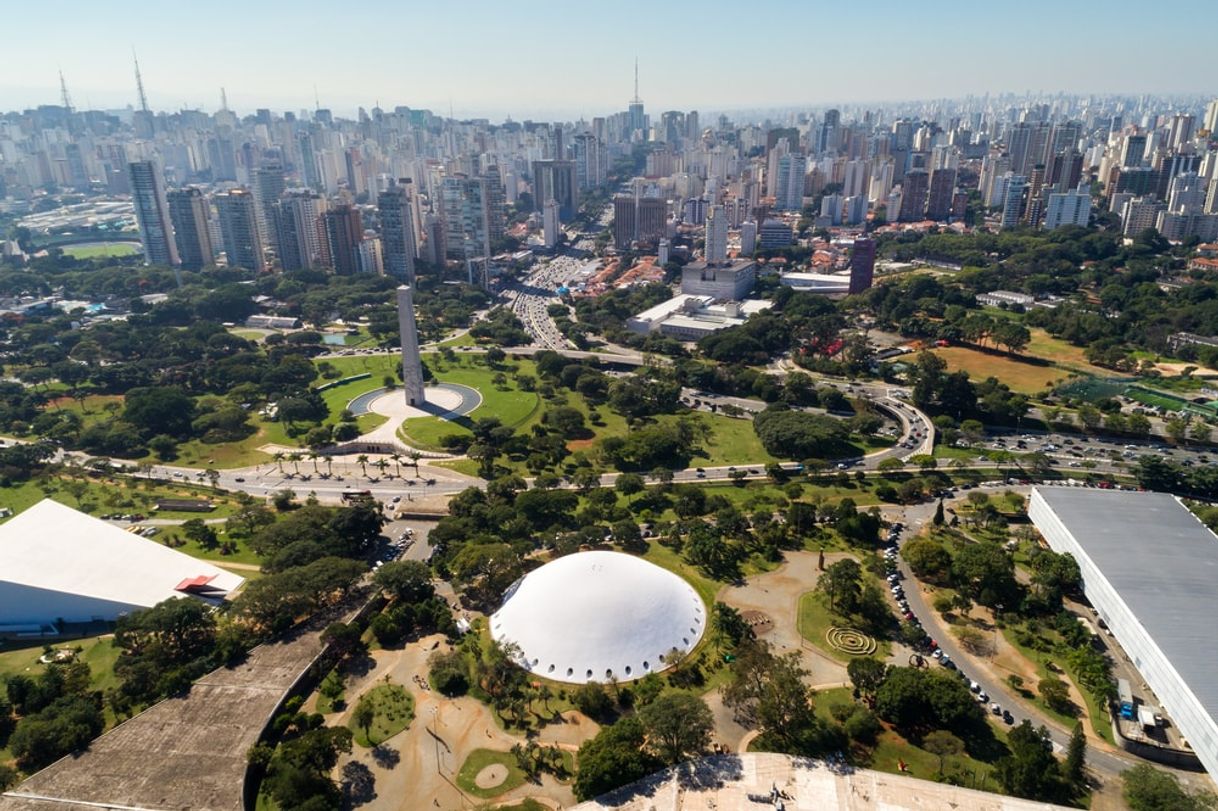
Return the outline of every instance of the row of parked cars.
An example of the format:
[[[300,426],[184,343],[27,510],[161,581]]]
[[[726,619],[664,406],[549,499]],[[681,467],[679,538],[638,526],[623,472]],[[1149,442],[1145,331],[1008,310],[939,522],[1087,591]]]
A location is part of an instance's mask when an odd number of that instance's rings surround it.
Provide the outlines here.
[[[929,656],[947,670],[954,671],[969,682],[969,686],[977,701],[983,705],[989,703],[990,713],[1000,717],[1008,725],[1014,724],[1014,719],[1009,710],[1003,709],[997,702],[989,702],[989,697],[977,682],[972,680],[962,671],[956,665],[949,655],[941,650],[936,640],[926,633],[920,622],[911,610],[901,583],[902,576],[897,565],[899,551],[898,542],[903,525],[898,522],[893,524],[889,529],[884,552],[886,577],[891,591],[905,621],[918,628],[922,633],[924,649],[929,651]]]

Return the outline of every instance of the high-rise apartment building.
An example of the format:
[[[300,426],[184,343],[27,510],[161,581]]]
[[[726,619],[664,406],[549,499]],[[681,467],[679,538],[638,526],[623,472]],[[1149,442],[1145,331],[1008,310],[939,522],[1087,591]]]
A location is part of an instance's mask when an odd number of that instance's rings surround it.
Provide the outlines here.
[[[488,220],[486,184],[482,179],[457,174],[442,178],[440,189],[441,212],[444,225],[445,256],[449,259],[465,260],[490,257],[491,246]]]
[[[912,222],[922,220],[926,209],[926,202],[929,190],[929,173],[924,169],[919,168],[907,171],[902,183],[902,191],[901,204],[897,219],[902,222]]]
[[[247,189],[236,189],[214,196],[222,238],[229,266],[261,272],[265,265],[264,248],[258,233],[254,197]]]
[[[296,189],[286,192],[272,207],[272,218],[279,251],[278,257],[283,270],[291,271],[330,266],[329,252],[321,217],[328,207],[326,199],[312,190]]]
[[[604,180],[602,170],[602,152],[600,142],[595,135],[588,133],[582,133],[574,137],[573,146],[577,185],[580,190],[587,190],[599,186]]]
[[[493,245],[504,238],[507,228],[506,205],[506,193],[498,166],[491,165],[481,176],[485,183],[489,237]]]
[[[1023,207],[1023,197],[1027,179],[1021,175],[1011,174],[1006,177],[1005,190],[1003,204],[1003,210],[1000,227],[1004,230],[1016,227],[1019,225]]]
[[[561,231],[557,202],[553,200],[549,200],[545,205],[543,213],[543,241],[546,248],[549,249],[553,248],[558,242]]]
[[[412,185],[409,179],[398,181],[390,180],[388,188],[378,195],[377,203],[381,226],[381,235],[385,272],[394,278],[409,284],[414,284],[416,248],[415,243],[415,233],[412,216]]]
[[[1043,228],[1049,230],[1071,225],[1084,227],[1088,225],[1091,208],[1091,196],[1086,190],[1076,189],[1063,193],[1053,193],[1048,195],[1048,200]]]
[[[636,238],[639,242],[656,244],[660,239],[666,236],[668,216],[668,201],[658,197],[643,197],[638,200],[636,220]]]
[[[926,215],[927,219],[939,221],[948,219],[951,214],[957,173],[956,168],[941,168],[935,170],[930,177],[929,191]]]
[[[189,270],[198,270],[215,262],[210,231],[209,203],[201,190],[193,186],[169,191],[166,196],[170,219],[173,225],[175,242],[182,267]]]
[[[359,210],[350,204],[340,204],[326,211],[322,216],[332,266],[337,275],[352,275],[361,271],[359,249],[364,236],[361,216]]]
[[[129,182],[146,265],[177,265],[179,261],[169,216],[164,182],[159,166],[151,160],[129,162],[128,169]]]
[[[278,251],[278,241],[273,222],[272,210],[275,203],[284,192],[286,188],[285,172],[282,164],[278,162],[270,162],[255,168],[253,174],[253,189],[258,231],[264,245]]]
[[[777,210],[797,211],[802,209],[803,201],[804,182],[807,174],[807,160],[802,154],[788,153],[778,157],[776,164],[776,175],[774,187],[775,206]]]

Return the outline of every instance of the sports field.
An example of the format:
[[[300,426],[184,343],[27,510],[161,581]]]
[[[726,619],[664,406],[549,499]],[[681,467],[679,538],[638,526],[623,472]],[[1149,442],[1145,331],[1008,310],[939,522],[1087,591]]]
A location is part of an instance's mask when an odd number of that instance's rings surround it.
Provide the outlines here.
[[[67,255],[77,259],[88,259],[133,256],[142,252],[138,243],[124,242],[93,242],[65,246],[61,249]]]

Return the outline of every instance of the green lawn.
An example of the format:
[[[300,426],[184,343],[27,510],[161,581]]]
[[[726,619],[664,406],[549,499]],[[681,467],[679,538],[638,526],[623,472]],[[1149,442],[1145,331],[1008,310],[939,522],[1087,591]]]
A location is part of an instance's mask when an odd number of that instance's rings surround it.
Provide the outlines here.
[[[46,497],[87,513],[130,512],[143,513],[150,517],[184,520],[192,518],[219,518],[229,516],[236,508],[236,502],[230,494],[199,485],[154,483],[144,479],[133,477],[106,479],[85,479],[79,502],[71,490],[82,482],[58,477],[48,477],[23,483],[14,487],[0,488],[0,504],[13,510],[14,516]],[[214,510],[204,513],[171,511],[153,512],[152,508],[157,500],[165,498],[208,499],[216,505]]]
[[[110,634],[67,641],[55,640],[23,641],[0,645],[0,677],[22,674],[34,677],[45,671],[46,667],[37,661],[43,653],[43,645],[48,644],[55,648],[83,649],[78,655],[78,659],[89,664],[92,675],[92,685],[95,689],[104,690],[118,686],[118,680],[112,671],[120,650],[114,646]]]
[[[89,243],[63,246],[62,249],[65,255],[78,259],[86,259],[133,256],[141,252],[139,246],[124,242],[105,242],[103,243]]]
[[[468,756],[458,772],[456,779],[457,785],[466,793],[482,799],[488,799],[498,796],[523,784],[526,777],[517,764],[515,756],[508,752],[485,749],[476,749]],[[481,789],[476,784],[477,775],[485,768],[495,764],[503,765],[507,771],[507,776],[503,783],[491,789]]]
[[[1028,701],[1033,704],[1043,713],[1057,722],[1066,729],[1072,729],[1075,724],[1082,720],[1082,711],[1091,719],[1094,731],[1110,744],[1115,745],[1107,710],[1083,687],[1078,682],[1064,658],[1053,653],[1047,653],[1034,650],[1020,643],[1013,628],[1009,626],[1002,628],[1003,635],[1007,642],[1017,649],[1024,658],[1035,665],[1039,679],[1052,676],[1060,679],[1063,674],[1051,672],[1045,663],[1051,661],[1064,670],[1083,697],[1085,706],[1078,717],[1072,717],[1061,713],[1049,707],[1039,695],[1034,684],[1026,684],[1025,688],[1033,693],[1033,698]],[[1056,641],[1061,641],[1045,630],[1042,634]]]
[[[839,651],[827,643],[826,634],[830,627],[852,627],[851,623],[836,616],[828,609],[827,602],[823,595],[809,590],[800,596],[798,608],[797,629],[803,638],[834,659],[846,663],[858,657]],[[876,637],[877,649],[873,656],[885,661],[891,654],[891,643]]]
[[[362,747],[369,748],[377,745],[406,729],[414,718],[414,698],[402,685],[383,682],[359,698],[359,702],[372,701],[375,716],[368,731],[356,726],[353,718],[348,721],[348,727],[352,730],[355,742]]]
[[[860,759],[867,768],[895,774],[902,773],[897,762],[903,762],[907,768],[905,774],[922,779],[936,780],[940,764],[938,756],[919,748],[895,731],[885,728],[874,747],[864,753]],[[963,785],[998,792],[998,787],[992,775],[993,764],[974,759],[966,754],[945,757],[943,766],[945,775],[956,775]],[[818,691],[815,697],[815,713],[827,722],[833,722],[832,708],[837,705],[854,703],[848,687]],[[1005,742],[1006,731],[992,725],[999,740]]]

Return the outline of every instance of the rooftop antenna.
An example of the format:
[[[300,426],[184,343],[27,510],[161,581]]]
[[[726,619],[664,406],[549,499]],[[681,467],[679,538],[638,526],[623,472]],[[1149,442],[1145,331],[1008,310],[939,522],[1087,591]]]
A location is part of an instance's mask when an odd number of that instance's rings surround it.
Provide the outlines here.
[[[133,48],[133,56],[135,72],[135,76],[139,98],[140,108],[145,113],[149,112],[149,108],[145,92],[142,81],[138,59]]]
[[[637,56],[636,55],[634,77],[634,96],[631,103],[637,104],[641,103],[639,96],[638,62]]]
[[[314,83],[315,105],[315,110],[320,110],[320,105],[317,87]]]
[[[62,70],[60,68],[59,72],[59,76],[61,87],[61,94],[62,106],[70,113],[74,112],[70,96]]]
[[[228,106],[227,102],[226,91],[223,85],[220,89],[221,101],[221,111],[228,111]]]
[[[454,120],[453,107],[451,96],[450,97],[450,122]]]

